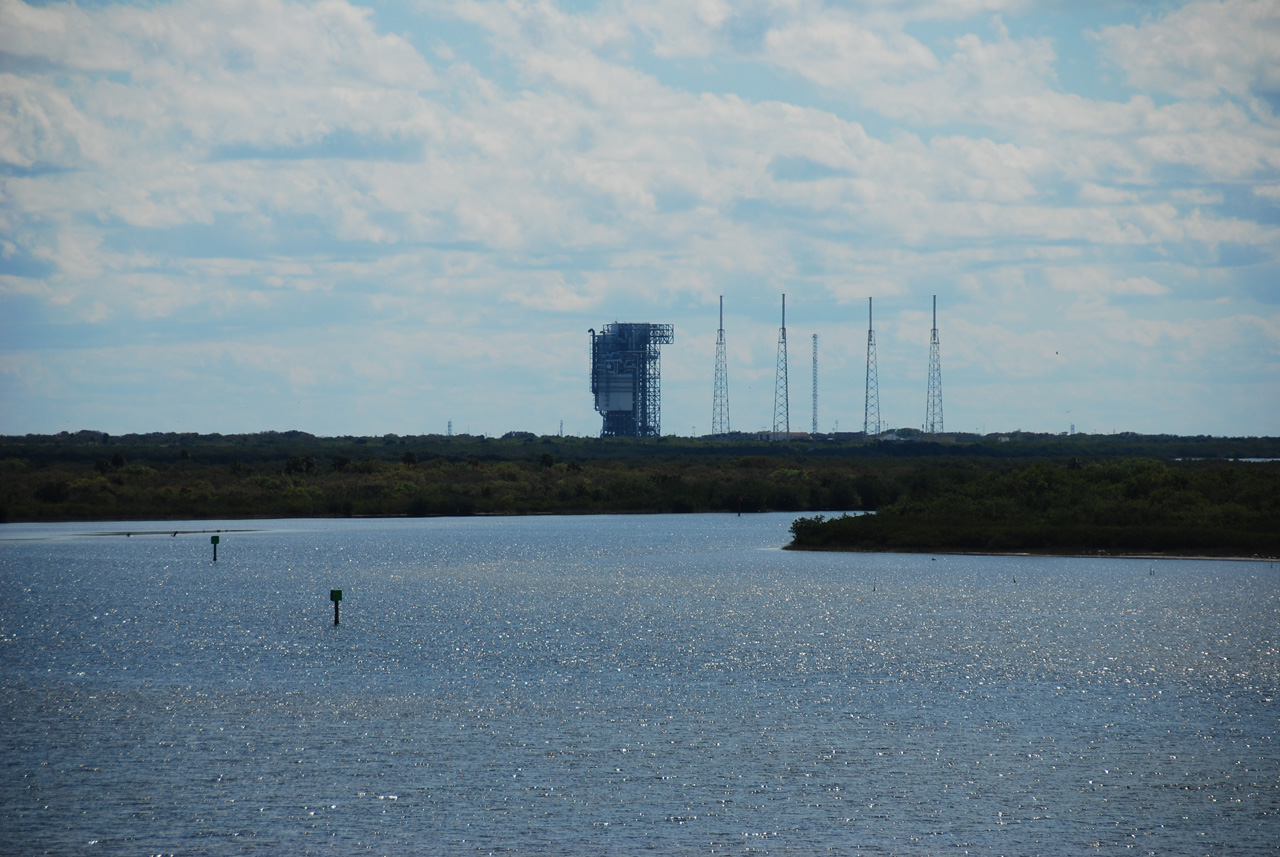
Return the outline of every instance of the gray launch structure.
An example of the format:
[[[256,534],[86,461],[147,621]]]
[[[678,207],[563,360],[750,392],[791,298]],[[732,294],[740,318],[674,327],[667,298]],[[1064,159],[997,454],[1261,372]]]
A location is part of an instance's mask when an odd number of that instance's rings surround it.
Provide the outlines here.
[[[603,417],[601,436],[660,437],[660,356],[658,346],[673,343],[674,330],[671,324],[629,323],[615,323],[604,325],[599,335],[591,329],[591,388],[595,402],[595,408]]]

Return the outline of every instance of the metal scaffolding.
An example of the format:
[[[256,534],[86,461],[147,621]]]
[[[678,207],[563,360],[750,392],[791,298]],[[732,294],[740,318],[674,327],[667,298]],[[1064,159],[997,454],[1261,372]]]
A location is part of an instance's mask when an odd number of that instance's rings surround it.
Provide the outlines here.
[[[775,438],[781,433],[790,434],[789,415],[787,353],[785,314],[785,294],[782,294],[782,323],[779,332],[775,386],[773,425],[773,431]]]
[[[872,317],[872,298],[868,298],[869,324],[867,342],[865,403],[864,408],[864,435],[868,437],[878,436],[882,431],[878,384],[878,375],[875,338]]]
[[[730,433],[727,366],[725,333],[723,325],[723,296],[720,296],[720,319],[717,337],[713,400],[712,429],[710,433],[714,436],[724,436]]]
[[[816,437],[818,433],[818,333],[812,334],[812,392],[811,396],[812,408],[812,423],[811,436]]]
[[[928,434],[943,433],[943,412],[939,338],[936,320],[936,294],[933,298],[933,326],[931,332],[928,383],[928,401],[924,432]]]
[[[616,323],[604,325],[599,335],[591,329],[591,389],[595,399],[595,408],[603,417],[601,436],[660,437],[660,356],[658,345],[673,343],[674,327],[668,324]]]

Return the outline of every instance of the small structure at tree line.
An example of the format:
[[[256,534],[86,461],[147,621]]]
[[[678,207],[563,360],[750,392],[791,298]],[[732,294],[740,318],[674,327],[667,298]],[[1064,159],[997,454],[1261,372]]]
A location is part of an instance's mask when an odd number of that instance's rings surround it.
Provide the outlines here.
[[[673,343],[674,330],[671,324],[615,323],[604,325],[599,335],[591,328],[591,389],[595,399],[595,408],[603,417],[601,436],[660,437],[660,356],[658,346]]]

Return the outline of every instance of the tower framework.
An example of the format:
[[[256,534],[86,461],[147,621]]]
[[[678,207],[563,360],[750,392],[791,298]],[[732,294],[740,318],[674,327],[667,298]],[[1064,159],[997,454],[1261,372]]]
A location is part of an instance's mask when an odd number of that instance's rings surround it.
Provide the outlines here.
[[[661,433],[660,420],[660,355],[658,346],[673,343],[674,327],[668,324],[616,323],[604,325],[599,335],[591,329],[591,389],[595,399],[595,408],[603,417],[601,436],[658,437]]]
[[[724,436],[730,433],[729,405],[726,348],[725,333],[723,325],[723,296],[720,296],[720,319],[717,337],[713,399],[712,436]]]
[[[814,333],[812,336],[812,390],[811,394],[812,412],[812,421],[811,434],[816,437],[818,433],[818,334]]]
[[[775,436],[781,433],[789,434],[789,393],[787,359],[787,347],[785,317],[785,294],[782,294],[782,322],[779,333],[775,385],[773,424],[773,431]]]
[[[869,437],[878,436],[882,431],[879,397],[877,360],[873,321],[873,311],[872,298],[868,298],[868,320],[869,324],[867,342],[865,399],[864,410],[864,435]]]
[[[940,346],[936,318],[936,294],[933,298],[933,324],[931,332],[929,364],[927,409],[924,430],[928,434],[937,434],[944,432],[943,421],[942,388],[940,358]]]

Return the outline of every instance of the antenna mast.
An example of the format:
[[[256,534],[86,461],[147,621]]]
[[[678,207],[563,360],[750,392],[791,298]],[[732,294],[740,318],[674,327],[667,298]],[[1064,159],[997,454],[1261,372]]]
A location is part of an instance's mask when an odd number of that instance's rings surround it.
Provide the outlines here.
[[[869,322],[867,343],[865,403],[864,410],[864,436],[869,437],[878,436],[882,430],[881,426],[876,349],[872,317],[872,298],[868,298],[868,314]]]
[[[719,437],[726,436],[731,432],[729,417],[727,369],[725,332],[723,326],[723,296],[720,295],[720,318],[717,339],[713,398],[712,435]]]
[[[782,324],[779,332],[775,386],[773,425],[773,430],[775,437],[780,433],[790,434],[789,418],[787,351],[785,317],[785,294],[782,294]]]
[[[924,431],[928,434],[938,434],[943,432],[943,414],[940,357],[940,346],[936,318],[936,295],[933,295],[933,326],[931,332],[929,366],[927,411]]]
[[[812,393],[811,397],[812,405],[812,426],[811,435],[816,438],[818,431],[818,334],[814,333],[812,336]]]

